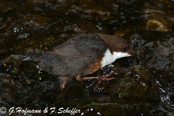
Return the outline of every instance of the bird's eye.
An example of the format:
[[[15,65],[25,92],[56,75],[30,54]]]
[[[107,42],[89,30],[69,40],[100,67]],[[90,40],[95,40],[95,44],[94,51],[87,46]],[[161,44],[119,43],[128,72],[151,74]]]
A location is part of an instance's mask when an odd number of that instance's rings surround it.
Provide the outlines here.
[[[124,49],[125,52],[128,48],[128,46],[124,46],[123,50]]]

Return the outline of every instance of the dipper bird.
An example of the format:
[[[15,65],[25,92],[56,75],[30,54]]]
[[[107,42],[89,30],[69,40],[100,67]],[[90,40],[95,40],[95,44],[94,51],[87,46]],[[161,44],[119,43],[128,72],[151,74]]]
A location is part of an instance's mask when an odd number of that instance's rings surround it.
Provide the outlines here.
[[[74,37],[70,39],[64,43],[56,47],[51,50],[45,51],[44,53],[32,54],[31,57],[35,62],[37,62],[41,69],[54,75],[58,76],[61,81],[61,86],[62,90],[64,88],[66,83],[70,78],[74,77],[78,80],[92,79],[92,77],[83,77],[91,74],[95,72],[100,69],[100,68],[112,63],[116,60],[120,58],[127,57],[131,56],[134,52],[129,43],[124,39],[120,37],[102,34],[83,34],[76,37]]]

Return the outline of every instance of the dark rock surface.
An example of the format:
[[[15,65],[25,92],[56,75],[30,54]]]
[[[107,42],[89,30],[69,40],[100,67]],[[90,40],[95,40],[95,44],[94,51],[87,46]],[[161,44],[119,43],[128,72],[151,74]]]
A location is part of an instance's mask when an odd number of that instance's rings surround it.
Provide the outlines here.
[[[173,0],[148,0],[144,1],[134,0],[103,0],[97,1],[85,0],[87,1],[75,0],[70,1],[64,0],[19,0],[15,1],[9,0],[1,1],[0,2],[0,76],[0,108],[5,107],[8,109],[12,107],[18,107],[32,109],[39,109],[44,110],[48,107],[49,113],[31,114],[32,115],[49,115],[54,107],[58,110],[60,108],[75,108],[80,109],[80,113],[75,114],[87,116],[95,115],[138,116],[142,115],[147,116],[172,116],[174,111],[174,95],[173,91],[174,87],[174,39],[173,29],[174,22],[173,18],[174,12],[173,13],[174,4]],[[97,89],[95,88],[98,83],[98,80],[93,80],[80,82],[73,79],[68,83],[64,91],[60,91],[60,80],[55,76],[47,73],[39,68],[38,64],[32,61],[23,61],[22,54],[28,51],[36,52],[43,52],[61,44],[71,38],[84,33],[102,33],[112,35],[122,36],[131,42],[134,49],[140,54],[136,57],[117,60],[114,64],[115,73],[112,75],[115,79],[111,81],[101,81]],[[111,70],[107,67],[105,70],[95,73],[94,76],[109,72]],[[65,113],[63,115],[70,115]]]

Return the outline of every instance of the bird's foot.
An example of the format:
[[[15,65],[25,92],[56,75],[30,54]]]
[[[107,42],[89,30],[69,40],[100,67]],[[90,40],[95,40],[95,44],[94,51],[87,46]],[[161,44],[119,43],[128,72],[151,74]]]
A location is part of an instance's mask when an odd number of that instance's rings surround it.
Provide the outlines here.
[[[98,78],[98,82],[97,85],[95,86],[94,91],[96,91],[99,88],[99,85],[100,85],[101,81],[109,81],[115,78],[114,77],[110,77],[114,73],[114,70],[111,71],[110,74],[107,75],[104,75],[101,77]],[[109,77],[110,77],[110,78]]]
[[[95,79],[108,81],[114,79],[114,77],[109,78],[114,72],[114,70],[113,70],[109,73],[111,74],[104,75],[101,77],[81,77],[80,75],[76,76],[76,80],[80,81],[89,80]]]
[[[109,74],[106,75],[104,75],[101,77],[98,78],[98,80],[105,80],[108,81],[114,79],[114,77],[110,77],[114,73],[114,70],[112,70]],[[110,77],[110,78],[109,77]]]
[[[109,73],[111,74],[104,75],[101,77],[81,77],[79,74],[76,78],[76,80],[81,81],[88,80],[97,79],[98,81],[97,85],[95,86],[94,91],[98,89],[101,82],[102,81],[109,81],[113,79],[114,79],[114,77],[110,77],[114,72],[114,70],[113,70]]]

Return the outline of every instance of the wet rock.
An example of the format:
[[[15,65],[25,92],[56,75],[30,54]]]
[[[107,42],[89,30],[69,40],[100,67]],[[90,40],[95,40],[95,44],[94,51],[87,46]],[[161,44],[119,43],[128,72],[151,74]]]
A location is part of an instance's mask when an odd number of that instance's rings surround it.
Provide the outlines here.
[[[83,116],[90,115],[95,115],[99,114],[104,115],[121,115],[125,116],[129,114],[129,115],[140,114],[148,115],[151,114],[156,115],[154,114],[159,114],[159,112],[155,110],[150,106],[152,100],[154,104],[161,100],[161,90],[167,91],[161,81],[154,75],[152,71],[147,68],[140,65],[138,65],[133,67],[117,70],[113,75],[115,79],[112,80],[108,82],[102,81],[99,85],[97,89],[94,88],[96,88],[97,80],[82,82],[72,81],[65,90],[64,98],[65,102],[64,107],[71,107],[71,108],[75,107],[81,109],[81,114],[85,115]],[[142,104],[137,101],[145,100]],[[133,103],[134,99],[135,100],[139,103]],[[58,105],[57,103],[57,107],[61,107]]]
[[[148,1],[126,0],[119,0],[115,1],[111,0],[105,1],[107,0],[94,1],[88,0],[84,1],[78,0],[69,1],[65,0],[29,0],[25,1],[19,0],[16,2],[12,2],[8,1],[0,1],[0,10],[1,14],[0,19],[0,62],[2,63],[0,66],[0,93],[0,106],[20,106],[38,109],[55,106],[58,108],[63,107],[77,108],[81,109],[81,113],[85,115],[121,115],[125,116],[146,115],[172,115],[173,111],[174,96],[172,88],[174,84],[173,75],[174,77],[173,63],[174,59],[173,50],[173,32],[166,32],[169,31],[173,31],[174,20],[173,15],[173,0],[152,0]],[[136,64],[130,67],[133,61],[127,62],[122,64],[125,60],[121,61],[119,60],[115,63],[115,67],[125,67],[123,68],[118,68],[114,75],[114,80],[106,82],[102,81],[99,85],[97,90],[95,88],[99,81],[95,80],[80,82],[73,80],[67,84],[67,88],[62,92],[60,90],[60,83],[56,76],[48,74],[40,69],[37,64],[30,61],[22,61],[19,56],[5,62],[3,61],[13,54],[21,54],[27,51],[41,52],[52,48],[81,33],[102,33],[114,35],[127,36],[127,39],[132,38],[134,48],[139,53]],[[6,76],[11,74],[11,77]]]
[[[97,81],[97,80],[90,81],[88,82],[84,82],[80,84],[72,82],[75,84],[69,86],[74,86],[72,87],[67,87],[67,91],[66,94],[67,96],[71,95],[73,96],[74,95],[77,97],[75,98],[81,99],[77,96],[84,96],[88,88],[88,93],[98,93],[111,95],[111,99],[113,97],[118,97],[124,99],[135,100],[133,99],[142,100],[140,99],[152,100],[156,101],[160,100],[160,96],[159,83],[161,83],[159,79],[148,69],[140,65],[135,66],[131,67],[128,69],[122,69],[115,72],[115,74],[113,74],[114,79],[110,81],[106,82],[107,81],[102,81],[98,86],[96,89]],[[163,84],[162,89],[164,89],[165,88]]]
[[[24,25],[35,26],[39,26],[47,24],[47,23],[52,21],[51,20],[50,18],[39,15],[35,14],[37,15],[32,14],[34,15],[28,15],[26,19],[25,18],[26,21],[21,23]]]
[[[18,7],[20,6],[14,2],[13,1],[9,3],[10,2],[4,1],[0,1],[0,12],[4,13],[8,13],[13,11],[14,10]]]
[[[166,20],[168,19],[164,17],[163,14],[152,13],[148,14],[150,15],[147,22],[146,27],[147,30],[156,31],[171,31],[172,29],[171,24],[170,26],[169,20]]]
[[[5,73],[0,73],[0,78],[3,77],[10,77],[10,75]]]
[[[14,99],[18,94],[19,91],[18,90],[20,89],[21,85],[19,82],[20,81],[15,80],[11,77],[10,76],[10,75],[4,73],[0,73],[0,94],[1,92],[0,97],[0,107],[3,103],[3,106],[9,107],[10,106],[6,103],[15,103],[15,99]],[[4,101],[6,102],[3,102]]]
[[[93,102],[85,106],[81,106],[78,108],[80,108],[82,112],[81,115],[83,114],[84,116],[95,115],[114,115],[123,116],[132,115],[130,116],[135,115],[154,115],[165,114],[153,109],[154,108],[149,105],[151,104],[145,103],[139,103],[141,104],[132,103],[128,101],[127,100],[127,104],[116,103],[112,103],[115,101],[111,102],[105,102],[103,103]]]
[[[158,88],[159,88],[158,85],[155,80],[157,80],[156,79],[152,72],[146,68],[140,65],[135,66],[130,68],[131,69],[125,70],[123,75],[118,77],[115,77],[116,79],[110,83],[109,88],[107,88],[107,91],[113,95],[116,95],[120,97],[120,98],[135,99],[139,98],[140,99],[159,99],[160,94],[156,94],[157,91],[159,91]],[[119,74],[121,74],[120,72]]]
[[[170,7],[173,7],[173,5],[170,0],[169,2],[168,0],[167,1],[163,1],[163,3],[162,3],[158,1],[153,1],[154,3],[153,5],[147,4],[143,11],[145,12],[146,26],[146,30],[159,31],[169,31],[173,30],[173,27],[172,27],[174,23],[173,18],[173,12],[169,11]],[[162,8],[159,8],[160,7]]]
[[[163,8],[163,9],[172,8],[174,5],[173,6],[173,1],[169,0],[164,0],[166,1],[162,0],[161,1],[155,0],[151,0],[151,2],[152,2],[154,6],[158,7],[158,9]]]
[[[173,63],[174,59],[173,60],[174,51],[173,53],[174,47],[174,36],[172,33],[168,32],[164,33],[152,32],[146,32],[140,34],[142,35],[136,34],[133,36],[132,37],[134,42],[133,43],[134,48],[140,53],[142,57],[139,59],[141,64],[144,65],[145,65],[150,69],[152,70],[162,78],[172,85],[174,85],[172,76],[174,75],[174,67]]]

